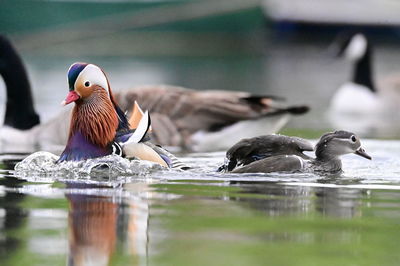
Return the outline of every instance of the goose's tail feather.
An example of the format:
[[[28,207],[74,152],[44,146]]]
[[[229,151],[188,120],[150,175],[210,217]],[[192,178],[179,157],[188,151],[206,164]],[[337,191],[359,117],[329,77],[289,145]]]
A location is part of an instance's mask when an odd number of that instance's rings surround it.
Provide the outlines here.
[[[310,110],[310,107],[309,107],[305,105],[300,105],[302,106],[291,106],[286,108],[278,109],[277,108],[276,112],[270,114],[279,114],[288,113],[294,115],[300,115],[306,113]]]

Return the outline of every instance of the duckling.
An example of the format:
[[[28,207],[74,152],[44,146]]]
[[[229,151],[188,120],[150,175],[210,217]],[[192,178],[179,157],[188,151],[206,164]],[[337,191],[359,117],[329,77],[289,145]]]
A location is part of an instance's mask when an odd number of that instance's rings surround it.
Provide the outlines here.
[[[302,152],[313,151],[313,147],[311,143],[304,139],[296,137],[292,137],[281,135],[265,135],[247,139],[243,139],[231,147],[226,153],[226,161],[224,165],[219,168],[219,171],[231,171],[236,168],[247,165],[255,161],[267,158],[272,156],[285,155],[295,155],[305,159],[311,158]]]
[[[130,158],[133,157],[154,162],[166,167],[174,167],[173,162],[176,158],[171,154],[159,147],[150,146],[145,144],[147,133],[150,127],[150,116],[147,110],[137,125],[136,131],[132,132],[127,119],[124,114],[116,103],[106,75],[98,66],[86,63],[74,63],[68,70],[69,93],[63,102],[63,106],[74,102],[75,104],[72,112],[69,135],[67,144],[58,161],[57,162],[82,160],[104,156],[111,154],[116,154]]]
[[[229,147],[242,138],[276,132],[287,123],[289,118],[293,115],[305,114],[310,109],[306,106],[286,106],[279,97],[269,96],[258,96],[243,92],[213,91],[200,91],[174,86],[156,85],[154,86],[142,86],[113,93],[114,99],[124,112],[133,110],[135,100],[139,102],[141,106],[152,114],[153,142],[165,146],[176,146],[184,149],[201,151],[223,149]],[[4,78],[7,91],[7,105],[5,125],[0,131],[0,141],[6,146],[12,149],[22,145],[29,151],[44,147],[53,149],[66,144],[68,140],[69,124],[72,110],[67,110],[45,123],[40,124],[38,116],[34,109],[27,75],[21,59],[9,40],[5,36],[0,36],[0,56],[1,60],[0,73]]]
[[[250,173],[293,172],[310,172],[320,174],[338,174],[342,173],[342,164],[340,158],[340,156],[351,153],[358,155],[367,159],[371,160],[371,156],[369,156],[361,146],[359,138],[353,133],[345,131],[337,131],[323,134],[315,147],[315,158],[307,158],[298,154],[290,154],[293,149],[284,147],[283,150],[288,150],[287,154],[284,152],[280,152],[260,160],[256,160],[246,165],[235,168],[230,172],[234,173]]]

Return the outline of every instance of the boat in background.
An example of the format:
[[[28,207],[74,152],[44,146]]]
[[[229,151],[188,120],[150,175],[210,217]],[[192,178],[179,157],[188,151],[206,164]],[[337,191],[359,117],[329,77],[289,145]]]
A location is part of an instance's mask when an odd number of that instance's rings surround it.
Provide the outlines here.
[[[204,31],[245,32],[264,27],[264,19],[259,0],[186,1],[170,0],[172,1],[158,0],[153,1],[89,0],[79,2],[68,0],[48,0],[24,1],[2,0],[0,4],[0,10],[8,10],[0,16],[0,32],[9,36],[19,45],[20,49],[34,49],[61,43],[70,42],[124,32],[200,32]]]
[[[400,6],[400,1],[387,1],[371,0],[367,1],[359,0],[350,1],[346,0],[325,1],[307,0],[263,0],[263,9],[266,16],[275,22],[284,22],[304,24],[339,25],[370,26],[376,26],[395,27],[400,26],[400,18],[399,14]]]

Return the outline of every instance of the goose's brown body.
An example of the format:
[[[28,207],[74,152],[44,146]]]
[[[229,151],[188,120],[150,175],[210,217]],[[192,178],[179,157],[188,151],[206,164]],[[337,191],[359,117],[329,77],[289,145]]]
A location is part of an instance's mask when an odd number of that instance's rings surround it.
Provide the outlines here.
[[[268,96],[254,96],[245,92],[213,91],[197,91],[190,89],[179,87],[158,85],[160,86],[143,86],[122,91],[116,93],[115,97],[122,110],[132,110],[135,101],[139,102],[142,108],[151,112],[152,116],[153,137],[155,141],[163,145],[178,146],[190,148],[190,137],[197,132],[201,131],[208,132],[215,132],[241,121],[250,120],[255,120],[264,116],[272,116],[287,113],[303,113],[307,111],[307,108],[303,106],[299,108],[295,107],[285,108],[282,104]]]

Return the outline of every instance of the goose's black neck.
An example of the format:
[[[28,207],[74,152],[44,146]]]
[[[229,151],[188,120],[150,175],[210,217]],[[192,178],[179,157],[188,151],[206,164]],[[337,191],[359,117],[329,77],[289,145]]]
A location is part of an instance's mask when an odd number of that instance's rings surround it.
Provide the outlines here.
[[[6,86],[7,94],[6,110],[4,124],[22,130],[28,129],[40,123],[39,117],[35,111],[34,108],[31,90],[26,70],[21,59],[9,40],[5,37],[0,35],[0,72]]]
[[[371,63],[372,57],[372,51],[370,47],[370,45],[368,45],[364,56],[356,62],[354,67],[353,74],[353,79],[352,81],[357,84],[365,86],[373,92],[376,92],[376,90],[373,78],[372,67]]]

